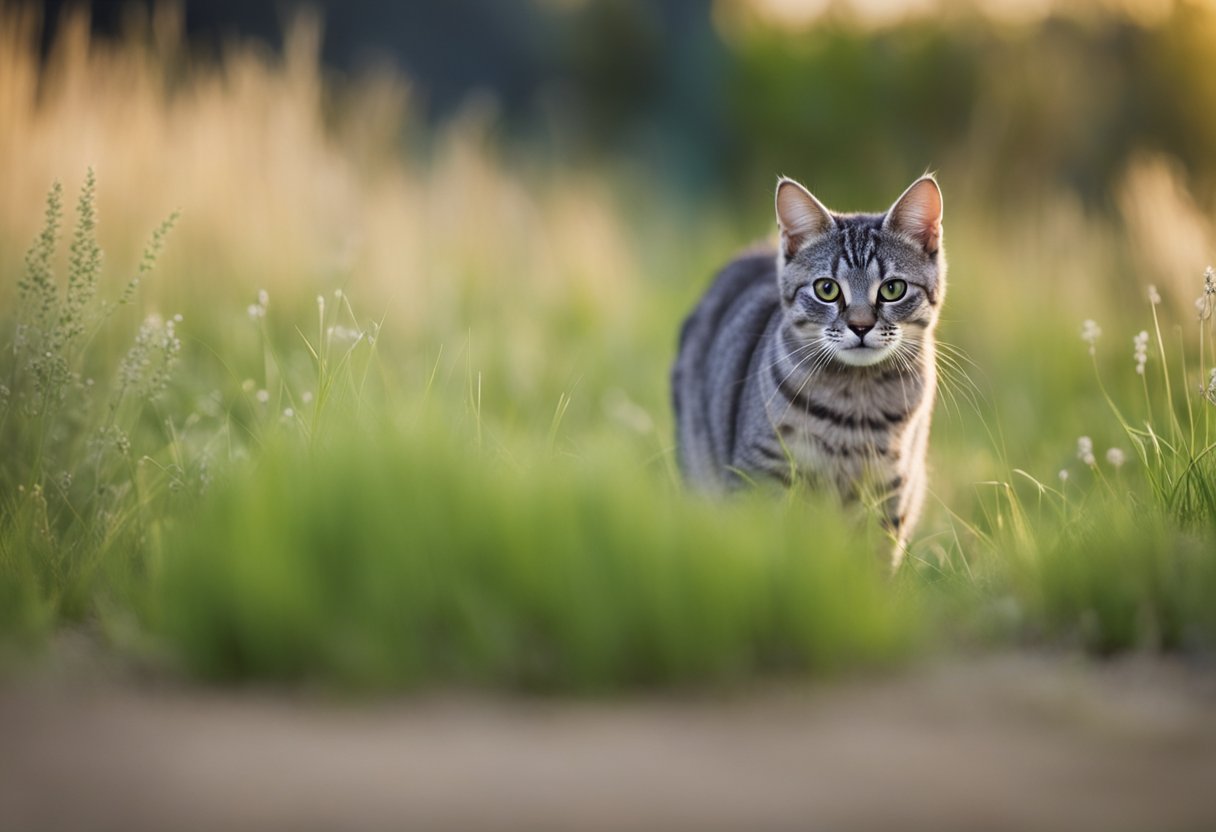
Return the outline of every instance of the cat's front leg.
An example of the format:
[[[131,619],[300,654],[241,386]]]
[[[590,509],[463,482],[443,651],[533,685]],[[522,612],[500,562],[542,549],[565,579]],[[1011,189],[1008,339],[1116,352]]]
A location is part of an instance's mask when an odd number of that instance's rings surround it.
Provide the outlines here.
[[[926,481],[922,465],[912,472],[896,478],[897,486],[889,491],[880,503],[880,521],[883,528],[890,536],[893,542],[891,561],[892,570],[899,567],[908,551],[908,542],[919,517],[923,505],[926,487]]]

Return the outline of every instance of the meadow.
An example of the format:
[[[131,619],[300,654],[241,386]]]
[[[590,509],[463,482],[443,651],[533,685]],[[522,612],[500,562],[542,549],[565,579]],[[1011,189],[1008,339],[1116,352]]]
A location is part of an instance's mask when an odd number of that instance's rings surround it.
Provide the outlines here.
[[[1216,642],[1216,288],[1207,262],[1214,230],[1177,167],[1163,157],[1139,156],[1125,173],[1115,211],[1094,212],[1060,186],[1011,202],[967,185],[974,153],[940,160],[949,273],[929,509],[903,568],[891,576],[882,561],[889,544],[868,517],[847,515],[819,494],[761,492],[718,503],[687,494],[676,471],[666,379],[680,321],[715,270],[736,251],[771,234],[770,179],[741,205],[690,197],[630,164],[555,159],[500,134],[493,106],[477,99],[437,126],[414,120],[409,84],[387,72],[351,83],[321,70],[318,25],[297,22],[282,54],[236,44],[216,62],[191,55],[170,9],[115,41],[94,40],[79,16],[63,26],[41,66],[32,15],[0,10],[0,466],[0,645],[9,668],[37,661],[63,632],[87,632],[100,651],[204,681],[318,683],[346,691],[464,684],[486,689],[591,691],[745,681],[896,665],[928,655],[1021,647],[1102,656],[1132,650],[1209,656]],[[815,160],[790,159],[784,172],[816,186]],[[830,206],[857,211],[853,193],[817,193]]]

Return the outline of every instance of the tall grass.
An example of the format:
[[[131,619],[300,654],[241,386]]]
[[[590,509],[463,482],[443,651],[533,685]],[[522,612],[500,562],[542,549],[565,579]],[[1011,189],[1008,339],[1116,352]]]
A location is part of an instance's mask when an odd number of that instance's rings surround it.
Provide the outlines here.
[[[951,201],[951,287],[942,327],[944,384],[934,428],[932,504],[903,571],[885,579],[876,565],[885,543],[866,523],[808,495],[752,495],[721,505],[686,496],[675,473],[665,379],[680,318],[716,266],[770,225],[767,215],[736,219],[720,204],[685,205],[660,182],[640,182],[611,168],[569,168],[500,147],[491,111],[479,103],[435,129],[412,124],[405,82],[384,76],[356,85],[325,80],[316,59],[317,27],[303,20],[281,58],[238,43],[216,64],[190,58],[175,12],[161,10],[116,42],[91,40],[81,18],[69,18],[40,70],[32,16],[0,11],[0,397],[0,641],[39,644],[61,627],[91,627],[119,651],[160,643],[188,669],[208,678],[320,679],[347,685],[391,686],[435,682],[590,689],[816,670],[894,659],[929,645],[1053,644],[1105,653],[1130,648],[1209,650],[1216,644],[1216,558],[1214,343],[1210,314],[1194,329],[1184,279],[1162,287],[1163,304],[1142,303],[1139,238],[1167,247],[1168,224],[1149,211],[1190,211],[1151,188],[1154,167],[1130,175],[1128,225],[1153,217],[1152,234],[1130,234],[1062,194],[1034,210]],[[65,252],[63,190],[54,185],[40,226],[36,204],[51,181],[96,165],[103,188],[86,175]],[[1076,333],[1084,317],[1103,323],[1092,356]],[[183,217],[170,234],[161,219],[180,204]]]
[[[154,231],[135,274],[115,302],[97,297],[103,259],[96,239],[95,180],[90,170],[79,195],[64,286],[54,278],[55,257],[63,216],[63,188],[56,182],[47,198],[43,228],[26,255],[24,275],[18,283],[18,312],[5,353],[0,399],[0,444],[6,449],[0,479],[0,605],[6,625],[17,633],[37,631],[57,619],[78,619],[88,609],[90,576],[97,570],[128,560],[130,550],[138,550],[150,515],[157,514],[165,482],[180,486],[189,481],[189,462],[171,451],[174,417],[156,413],[182,347],[175,329],[182,316],[145,318],[117,367],[92,361],[91,349],[118,309],[135,299],[141,280],[148,276],[175,218],[171,216]]]
[[[512,466],[491,458],[433,415],[409,426],[381,426],[338,438],[316,455],[301,455],[292,443],[269,450],[252,474],[226,485],[203,513],[167,543],[155,622],[195,670],[218,680],[257,677],[377,686],[442,682],[542,689],[603,690],[642,684],[745,680],[759,673],[821,671],[894,660],[915,646],[920,630],[909,597],[885,587],[878,558],[857,557],[856,534],[826,505],[795,513],[769,501],[746,501],[727,507],[686,499],[629,457],[602,450],[580,460],[548,458],[539,442],[530,460],[519,447]],[[805,556],[811,539],[818,555]]]

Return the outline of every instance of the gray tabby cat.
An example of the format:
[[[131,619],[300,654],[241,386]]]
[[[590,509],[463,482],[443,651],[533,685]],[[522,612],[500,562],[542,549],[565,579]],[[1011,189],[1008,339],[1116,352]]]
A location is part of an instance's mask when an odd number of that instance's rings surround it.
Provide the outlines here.
[[[686,478],[702,491],[725,492],[750,479],[774,479],[790,486],[795,479],[834,489],[844,501],[870,500],[881,508],[883,522],[897,539],[897,560],[920,514],[926,486],[926,451],[936,387],[934,331],[945,290],[946,265],[942,248],[942,196],[936,181],[928,175],[913,183],[885,214],[835,214],[796,181],[781,178],[775,196],[780,239],[779,252],[746,253],[727,265],[683,325],[672,380],[679,462]]]

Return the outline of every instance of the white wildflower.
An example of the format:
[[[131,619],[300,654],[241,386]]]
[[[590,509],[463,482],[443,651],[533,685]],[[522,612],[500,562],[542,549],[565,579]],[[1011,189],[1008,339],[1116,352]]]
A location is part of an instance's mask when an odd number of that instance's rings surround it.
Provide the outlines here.
[[[1133,338],[1135,368],[1136,374],[1145,375],[1145,367],[1147,360],[1147,353],[1149,336],[1147,331],[1142,331]]]
[[[269,402],[270,396],[269,392],[265,389],[259,389],[255,395],[257,401],[262,404],[266,404]]]
[[[1058,473],[1058,477],[1061,483],[1061,484],[1065,484],[1069,480],[1070,474],[1067,469],[1061,469]]]
[[[284,409],[282,416],[286,419],[290,419],[294,418],[295,414],[294,409],[290,407]]]
[[[1093,444],[1092,439],[1088,436],[1080,436],[1077,441],[1077,458],[1082,461],[1085,465],[1092,467],[1097,463],[1093,452]]]
[[[1117,447],[1111,447],[1106,454],[1106,459],[1108,463],[1116,469],[1122,468],[1126,461],[1126,457],[1124,451]]]
[[[250,393],[254,391],[256,387],[256,384],[254,380],[250,378],[246,378],[242,383],[241,387],[243,392]]]
[[[257,292],[257,302],[250,305],[247,309],[247,313],[251,319],[256,320],[265,318],[269,301],[269,295],[264,289]]]
[[[310,404],[313,399],[313,395],[311,391],[306,391],[301,395],[301,400],[303,404]]]
[[[1101,335],[1102,331],[1095,321],[1091,319],[1087,319],[1082,323],[1081,339],[1089,345],[1089,353],[1093,356],[1096,352],[1096,341]]]
[[[1210,265],[1204,272],[1204,279],[1203,294],[1196,299],[1195,304],[1197,315],[1200,321],[1206,321],[1212,316],[1213,308],[1216,304],[1216,273]]]
[[[357,329],[348,328],[340,325],[332,326],[327,329],[327,334],[330,340],[352,344],[357,343],[364,337],[364,333]]]
[[[1204,393],[1209,402],[1216,404],[1216,368],[1211,370],[1207,387]]]
[[[317,295],[316,299],[318,307],[321,313],[324,313],[325,303],[325,298],[321,295]]]
[[[1148,297],[1151,304],[1155,305],[1159,305],[1162,300],[1160,295],[1155,285],[1150,285],[1148,288]]]
[[[343,292],[340,288],[334,290],[333,294],[335,299],[341,300],[343,296]]]

